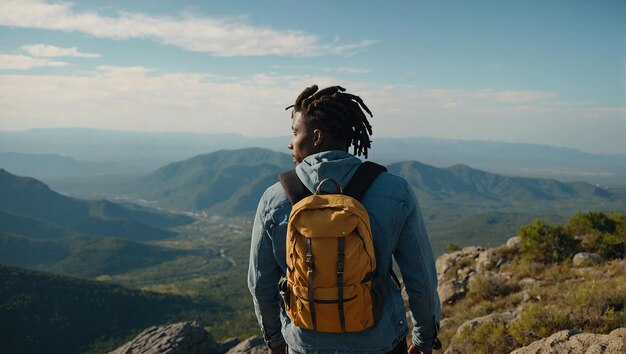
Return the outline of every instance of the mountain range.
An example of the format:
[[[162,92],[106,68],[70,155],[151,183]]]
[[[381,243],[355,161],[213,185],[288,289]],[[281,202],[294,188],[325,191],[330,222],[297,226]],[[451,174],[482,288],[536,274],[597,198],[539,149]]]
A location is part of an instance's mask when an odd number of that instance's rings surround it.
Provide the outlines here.
[[[52,190],[45,184],[33,178],[16,176],[1,168],[0,171],[0,231],[25,234],[32,238],[49,238],[56,235],[76,233],[98,236],[114,236],[139,241],[167,238],[175,233],[161,228],[186,224],[192,221],[190,217],[151,210],[137,206],[127,207],[104,200],[83,200],[62,195]]]
[[[36,129],[12,132],[0,132],[0,166],[14,173],[39,178],[56,186],[62,186],[68,190],[77,182],[67,183],[61,177],[90,177],[90,188],[98,187],[122,176],[137,176],[146,174],[166,164],[202,154],[224,149],[240,149],[250,147],[260,147],[284,153],[290,137],[256,138],[232,134],[164,133],[133,132],[91,129],[60,129]],[[623,185],[626,178],[626,155],[593,154],[574,149],[542,145],[486,141],[450,140],[419,137],[413,138],[388,138],[374,136],[370,156],[372,160],[387,164],[409,160],[415,160],[441,168],[459,164],[469,165],[490,172],[512,176],[552,178],[567,181],[586,181],[590,183],[615,186]],[[63,164],[41,162],[47,158],[57,161],[63,159]],[[39,161],[35,166],[31,161]]]
[[[140,197],[155,201],[160,205],[189,210],[208,210],[225,215],[254,212],[261,195],[266,188],[277,182],[278,174],[292,167],[289,155],[257,148],[238,150],[225,150],[202,155],[167,165],[140,179],[130,189]],[[567,200],[581,200],[610,201],[614,197],[610,191],[582,182],[565,183],[550,179],[508,177],[474,169],[464,165],[457,165],[447,168],[439,168],[414,161],[406,161],[387,165],[389,172],[403,177],[415,191],[420,200],[426,200],[430,206],[445,207],[452,205],[456,208],[469,206],[495,207],[499,208]],[[241,203],[242,199],[251,203]]]

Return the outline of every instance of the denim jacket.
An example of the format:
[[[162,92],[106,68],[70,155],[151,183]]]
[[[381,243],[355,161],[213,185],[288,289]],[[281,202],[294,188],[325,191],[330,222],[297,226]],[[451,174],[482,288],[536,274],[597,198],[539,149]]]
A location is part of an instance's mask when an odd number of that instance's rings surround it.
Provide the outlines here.
[[[434,257],[417,201],[406,181],[401,178],[384,172],[372,184],[364,196],[362,202],[368,212],[372,231],[378,272],[386,279],[389,296],[380,319],[374,326],[358,333],[326,333],[302,329],[292,324],[285,311],[278,290],[278,281],[286,271],[286,231],[291,205],[280,183],[275,184],[267,189],[259,203],[253,225],[248,278],[248,285],[253,298],[255,312],[267,344],[271,345],[286,342],[290,350],[302,353],[386,353],[407,336],[408,329],[401,291],[390,276],[392,256],[398,264],[408,296],[411,318],[414,325],[412,336],[413,344],[424,349],[430,349],[437,334],[440,317],[440,305],[437,290],[437,278]],[[311,155],[296,167],[297,175],[313,194],[319,182],[325,178],[333,178],[345,187],[362,160],[346,152],[333,150]]]

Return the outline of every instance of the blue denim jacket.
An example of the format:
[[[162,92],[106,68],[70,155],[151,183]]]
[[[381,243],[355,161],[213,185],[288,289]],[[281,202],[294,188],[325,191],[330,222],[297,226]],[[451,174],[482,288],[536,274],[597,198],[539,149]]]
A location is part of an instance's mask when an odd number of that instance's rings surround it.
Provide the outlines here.
[[[416,198],[404,179],[384,172],[373,183],[361,201],[369,213],[377,263],[377,271],[387,279],[389,295],[382,317],[373,327],[359,333],[324,333],[299,328],[291,323],[283,308],[277,286],[279,279],[286,271],[286,231],[291,205],[281,185],[277,183],[266,190],[258,205],[252,233],[248,283],[254,302],[255,311],[267,344],[281,343],[284,339],[292,352],[308,353],[352,352],[357,353],[387,353],[408,334],[406,315],[400,290],[390,276],[390,269],[393,256],[399,266],[409,299],[410,313],[414,326],[412,339],[415,345],[424,349],[430,349],[437,333],[440,316],[440,305],[437,290],[437,277],[433,254]],[[346,152],[332,150],[310,155],[296,167],[296,172],[307,188],[314,192],[319,182],[325,178],[333,178],[345,187],[362,160]]]

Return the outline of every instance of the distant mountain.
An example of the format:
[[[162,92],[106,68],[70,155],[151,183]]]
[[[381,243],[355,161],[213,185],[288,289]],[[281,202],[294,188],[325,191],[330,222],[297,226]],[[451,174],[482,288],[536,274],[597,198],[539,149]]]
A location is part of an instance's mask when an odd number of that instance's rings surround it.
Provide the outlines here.
[[[103,200],[95,201],[87,201],[64,196],[51,190],[47,185],[33,178],[16,176],[0,168],[0,210],[4,210],[0,215],[0,231],[13,232],[38,238],[50,238],[50,234],[45,232],[46,228],[56,235],[62,234],[64,230],[79,233],[102,236],[115,236],[140,241],[166,238],[175,235],[170,231],[161,229],[160,227],[169,227],[188,223],[193,220],[187,217],[160,212],[150,211],[139,207],[131,209]],[[11,220],[10,214],[20,215]],[[37,220],[29,225],[29,219]]]
[[[100,352],[112,343],[122,343],[129,335],[134,335],[146,327],[184,319],[198,319],[204,322],[208,316],[217,316],[230,310],[221,305],[214,304],[202,299],[191,299],[179,296],[156,294],[93,281],[82,280],[43,272],[21,269],[0,264],[0,347],[3,353],[26,353],[30,354],[55,352],[60,353],[83,353],[92,349]]]
[[[246,137],[236,134],[162,133],[134,132],[76,128],[72,129],[36,129],[14,132],[0,132],[0,152],[17,152],[35,154],[57,154],[69,156],[80,161],[90,161],[108,164],[106,173],[143,175],[163,165],[198,155],[225,149],[238,149],[252,147],[265,148],[280,152],[287,152],[288,136],[265,138]],[[457,164],[464,164],[495,173],[516,176],[554,178],[565,181],[584,181],[614,186],[623,185],[626,178],[626,154],[593,154],[574,149],[544,145],[480,141],[439,139],[422,137],[406,138],[388,138],[374,136],[370,156],[372,160],[387,164],[408,160],[415,160],[441,168]],[[98,185],[104,181],[98,180]]]
[[[146,199],[158,201],[160,205],[187,210],[211,210],[228,215],[254,211],[262,194],[266,188],[278,180],[278,174],[283,171],[294,167],[289,155],[258,148],[236,150],[225,150],[197,156],[180,162],[169,164],[142,178],[133,185],[132,191]]]
[[[474,169],[464,165],[457,165],[447,168],[437,168],[413,161],[390,164],[388,168],[390,173],[401,176],[423,197],[444,201],[468,202],[476,204],[484,202],[499,202],[509,204],[522,204],[543,201],[551,201],[559,199],[590,198],[601,198],[611,200],[612,194],[605,190],[582,182],[572,183],[565,183],[550,179],[508,177]]]
[[[16,266],[57,272],[68,275],[84,277],[95,277],[101,275],[114,275],[127,272],[131,270],[161,263],[193,252],[176,250],[133,242],[117,238],[109,238],[74,236],[51,240],[37,240],[6,233],[0,233],[0,263]]]
[[[69,176],[78,176],[88,174],[90,170],[94,170],[95,166],[82,163],[70,157],[58,154],[31,154],[12,152],[0,152],[0,167],[13,172],[14,174],[22,176],[29,176],[37,178],[43,178]]]
[[[261,149],[244,149],[232,151],[219,151],[168,165],[141,179],[135,185],[135,192],[147,199],[154,200],[163,205],[167,205],[189,210],[210,210],[220,214],[229,214],[241,212],[253,212],[263,191],[278,180],[276,176],[282,171],[291,168],[288,155]],[[501,207],[499,206],[522,207],[530,204],[569,200],[612,200],[612,194],[606,190],[582,182],[566,183],[551,179],[511,177],[499,175],[479,170],[463,165],[457,165],[446,168],[438,168],[415,161],[406,161],[388,165],[389,172],[404,177],[414,189],[421,200],[425,200],[428,205],[442,208],[452,204],[455,208],[471,206]]]

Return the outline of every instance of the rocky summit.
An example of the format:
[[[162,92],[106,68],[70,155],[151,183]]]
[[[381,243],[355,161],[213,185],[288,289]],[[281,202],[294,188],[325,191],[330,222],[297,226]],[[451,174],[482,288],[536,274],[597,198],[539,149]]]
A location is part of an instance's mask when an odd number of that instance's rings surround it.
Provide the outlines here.
[[[570,330],[561,331],[547,338],[542,339],[522,348],[513,351],[511,354],[571,354],[575,353],[588,354],[599,354],[603,353],[610,354],[619,354],[624,353],[624,340],[625,328],[619,328],[606,335],[598,334],[581,333]]]
[[[108,354],[260,354],[266,351],[266,347],[264,341],[259,337],[252,337],[241,342],[237,339],[233,338],[221,343],[217,343],[210,334],[205,331],[197,322],[181,322],[162,326],[154,326],[147,329],[142,332],[133,339],[110,353]]]
[[[606,258],[592,252],[574,252],[568,257],[558,261],[540,262],[530,257],[543,249],[527,248],[517,235],[498,248],[468,247],[442,255],[435,261],[440,284],[438,288],[442,304],[442,318],[439,336],[443,343],[443,354],[488,353],[536,354],[550,353],[611,354],[624,353],[624,341],[626,330],[623,326],[624,262],[623,257]],[[234,338],[219,344],[196,322],[183,322],[159,327],[148,328],[131,341],[111,353],[118,354],[149,353],[159,354],[196,353],[225,354],[263,354],[267,350],[261,337],[252,337],[242,341]]]

